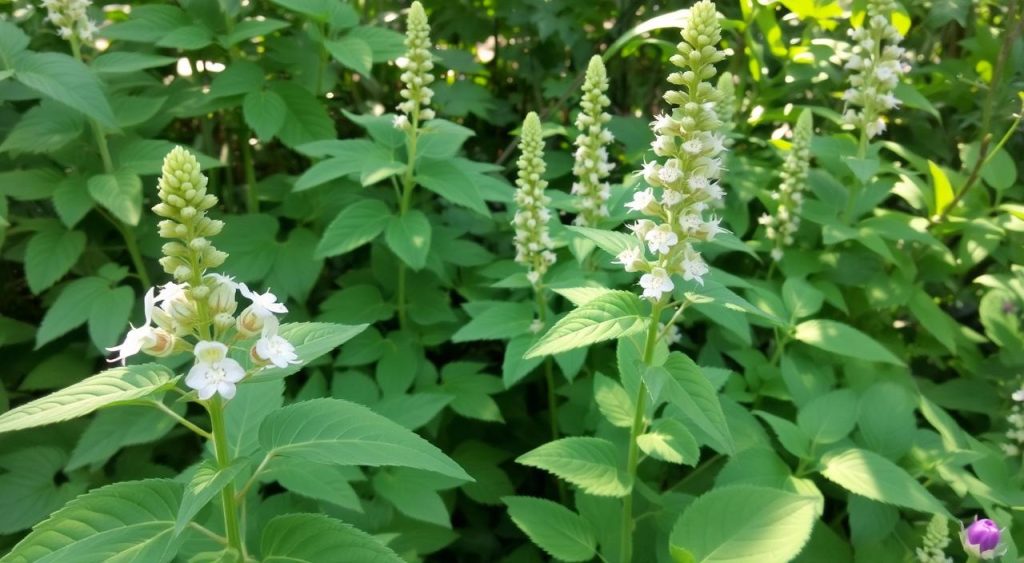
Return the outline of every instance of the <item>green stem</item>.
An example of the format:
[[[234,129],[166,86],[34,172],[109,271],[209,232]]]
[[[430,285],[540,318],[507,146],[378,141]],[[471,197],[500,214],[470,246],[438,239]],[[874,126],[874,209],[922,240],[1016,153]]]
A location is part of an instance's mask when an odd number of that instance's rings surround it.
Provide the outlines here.
[[[259,213],[259,203],[256,184],[256,177],[252,153],[246,134],[241,136],[240,142],[243,160],[244,172],[246,187],[246,204],[248,213]]]
[[[219,396],[215,395],[208,403],[208,410],[210,415],[214,446],[218,467],[222,470],[231,464],[230,454],[228,446],[223,407],[223,403]],[[225,528],[228,544],[240,554],[244,552],[239,523],[233,482],[229,482],[221,492],[222,509],[224,514]]]
[[[555,441],[559,438],[558,419],[558,405],[555,390],[556,385],[554,376],[552,359],[549,355],[544,361],[544,374],[545,378],[549,411],[549,420],[551,440]],[[547,306],[545,289],[541,286],[536,288],[536,298],[538,310],[538,317],[545,329],[547,324]],[[563,504],[567,504],[568,500],[567,492],[563,482],[556,477],[555,481],[558,489],[559,498]]]
[[[638,383],[635,405],[634,417],[630,432],[628,448],[627,469],[630,483],[635,487],[639,458],[639,450],[637,442],[637,438],[643,430],[646,394],[646,389],[642,379]],[[633,494],[631,490],[623,499],[623,505],[620,542],[620,554],[619,563],[630,563],[633,555],[632,542],[633,522]],[[662,305],[659,301],[653,305],[642,359],[644,366],[650,366],[658,339],[658,330],[660,314],[662,310]]]
[[[157,409],[166,414],[177,422],[204,438],[208,439],[212,439],[211,433],[192,423],[169,408],[162,402],[156,400],[144,401],[146,405]]]
[[[404,217],[411,205],[412,197],[415,187],[415,180],[414,171],[416,156],[418,136],[419,110],[418,104],[412,113],[407,138],[407,166],[403,175],[401,197],[399,202],[400,208],[400,216]],[[407,325],[406,300],[406,285],[407,269],[405,264],[399,258],[397,288],[397,310],[400,328],[404,331]]]

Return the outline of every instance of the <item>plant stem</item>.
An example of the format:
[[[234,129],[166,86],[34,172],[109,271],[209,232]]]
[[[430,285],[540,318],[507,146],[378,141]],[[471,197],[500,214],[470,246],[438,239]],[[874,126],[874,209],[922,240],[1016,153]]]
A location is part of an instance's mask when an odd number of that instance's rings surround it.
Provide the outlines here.
[[[179,423],[200,436],[207,439],[212,439],[213,437],[211,433],[192,423],[169,408],[162,402],[156,400],[144,401],[146,405],[157,409],[166,414]]]
[[[627,471],[632,487],[636,479],[639,457],[637,438],[643,430],[646,394],[646,389],[642,379],[638,383],[635,405],[634,417],[630,432],[628,448]],[[633,553],[632,544],[633,521],[632,508],[633,493],[632,489],[623,499],[623,510],[622,514],[619,563],[631,563]],[[644,366],[650,366],[655,348],[658,341],[658,327],[662,304],[658,302],[653,305],[642,360]]]
[[[228,447],[224,416],[223,403],[219,396],[215,395],[208,403],[207,407],[210,415],[214,446],[218,467],[222,470],[231,464],[230,453]],[[244,552],[240,530],[235,495],[234,482],[229,482],[221,492],[222,509],[224,514],[225,528],[228,544],[240,554]]]
[[[126,248],[129,254],[138,277],[143,287],[151,287],[151,282],[142,259],[134,231],[115,217],[108,216],[108,218],[119,232],[124,240]],[[101,125],[95,119],[89,118],[90,125],[101,159],[105,174],[113,174],[115,170],[106,136]],[[77,60],[84,63],[82,58],[79,44],[76,36],[72,35],[69,40],[72,53]]]
[[[259,203],[256,185],[256,178],[252,152],[246,135],[241,136],[239,140],[243,159],[244,174],[246,185],[246,205],[248,213],[259,213]]]
[[[418,103],[414,108],[411,116],[407,138],[407,165],[403,177],[399,212],[401,217],[405,216],[411,205],[412,197],[415,187],[415,179],[414,172],[418,137],[419,115],[419,108]],[[397,288],[397,312],[399,320],[400,329],[405,330],[407,325],[406,302],[406,285],[407,269],[405,263],[399,258]]]
[[[549,411],[549,418],[551,441],[559,439],[558,418],[558,405],[555,390],[555,382],[552,359],[549,355],[544,361],[544,371]],[[542,324],[547,328],[547,303],[545,291],[543,286],[538,286],[535,291],[538,310],[538,317]],[[556,477],[555,481],[557,486],[559,498],[563,504],[567,504],[568,500],[567,492],[563,482]]]

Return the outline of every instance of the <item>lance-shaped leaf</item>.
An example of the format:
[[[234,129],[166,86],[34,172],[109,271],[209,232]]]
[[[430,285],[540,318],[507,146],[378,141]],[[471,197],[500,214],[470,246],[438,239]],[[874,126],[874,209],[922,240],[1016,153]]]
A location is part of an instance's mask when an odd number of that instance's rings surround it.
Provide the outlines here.
[[[724,453],[731,453],[734,449],[734,443],[716,391],[697,365],[687,356],[678,352],[672,352],[662,366],[669,376],[664,378],[661,392],[668,401],[675,405],[702,430],[707,434],[712,446]],[[645,373],[645,381],[650,380]]]
[[[372,536],[341,521],[320,514],[286,514],[272,519],[263,530],[261,542],[262,562],[267,563],[317,563],[327,561],[345,561],[349,563],[404,563],[402,559],[388,547]]]
[[[186,486],[176,520],[174,531],[175,535],[180,534],[197,513],[229,484],[234,480],[241,470],[248,465],[248,460],[244,458],[239,458],[225,468],[219,468],[212,462],[208,460],[199,466]]]
[[[632,480],[621,463],[618,451],[614,444],[602,438],[588,437],[569,437],[547,443],[519,457],[516,461],[521,464],[542,469],[578,486],[586,493],[599,496],[623,497],[632,491]]]
[[[891,461],[873,452],[855,448],[828,453],[822,460],[824,467],[822,473],[825,477],[852,492],[876,501],[908,508],[922,512],[950,516],[943,504],[905,470]]]
[[[501,500],[507,505],[510,518],[535,544],[556,559],[569,562],[589,561],[593,559],[597,543],[596,534],[590,523],[566,507],[545,499],[521,496],[508,496]]]
[[[361,405],[338,399],[323,398],[298,403],[277,410],[268,415],[261,424],[259,432],[260,443],[270,454],[302,458],[313,462],[340,465],[403,466],[431,471],[468,481],[472,479],[462,468],[433,445],[411,431]]]
[[[560,320],[526,353],[525,357],[529,358],[555,354],[612,339],[625,337],[645,330],[649,322],[642,300],[635,293],[624,291],[612,291],[588,301],[585,305],[574,310]]]
[[[120,367],[104,371],[61,390],[13,409],[0,416],[0,433],[51,424],[86,415],[98,409],[115,404],[139,399],[169,388],[175,377],[166,367],[156,364],[144,364],[135,366]]]

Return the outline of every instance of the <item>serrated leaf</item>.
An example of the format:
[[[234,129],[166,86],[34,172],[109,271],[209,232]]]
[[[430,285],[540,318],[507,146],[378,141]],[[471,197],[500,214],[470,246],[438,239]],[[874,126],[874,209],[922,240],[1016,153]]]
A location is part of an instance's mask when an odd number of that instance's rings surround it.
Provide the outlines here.
[[[818,319],[803,322],[796,326],[794,335],[795,339],[829,352],[868,361],[887,363],[900,366],[905,364],[885,347],[870,337],[850,326],[837,321]]]
[[[404,563],[402,559],[389,548],[370,535],[338,520],[319,514],[285,514],[274,518],[268,522],[262,532],[261,543],[261,560],[265,563],[319,563],[336,559],[341,554],[345,554],[345,563]]]
[[[364,199],[356,202],[345,207],[326,228],[316,250],[316,257],[328,257],[347,253],[373,240],[384,230],[392,213],[382,201],[371,199]]]
[[[123,447],[151,442],[160,438],[176,426],[176,422],[164,413],[152,407],[140,406],[119,406],[118,408],[99,411],[89,424],[77,442],[66,465],[68,471],[91,465],[103,464],[118,452]],[[184,402],[171,407],[180,415],[184,413]]]
[[[454,333],[450,339],[454,342],[461,342],[512,338],[528,332],[535,316],[535,309],[532,303],[492,302]]]
[[[703,495],[688,506],[673,528],[670,538],[670,550],[675,560],[697,563],[725,562],[734,563],[785,563],[793,559],[801,550],[810,537],[816,518],[815,500],[774,489],[743,485],[715,489]]]
[[[313,499],[322,500],[353,511],[362,512],[360,499],[351,485],[345,468],[326,464],[313,463],[297,458],[275,457],[267,465],[262,478],[275,480],[282,486],[293,492]]]
[[[94,205],[94,201],[88,192],[86,181],[82,176],[74,175],[68,177],[59,183],[53,193],[53,204],[58,216],[66,227],[72,228],[87,215]]]
[[[840,389],[819,396],[811,400],[800,408],[797,419],[798,427],[816,444],[830,444],[845,438],[853,429],[856,423],[858,410],[858,398],[852,390],[846,389]]]
[[[0,415],[0,433],[52,424],[86,415],[98,409],[118,403],[140,399],[164,389],[174,380],[174,376],[166,367],[156,364],[143,364],[109,369],[49,395],[20,406]]]
[[[87,484],[79,480],[57,484],[67,455],[62,449],[51,446],[34,445],[17,448],[8,447],[0,459],[0,504],[5,508],[0,514],[0,533],[7,535],[31,528],[67,502],[85,490]]]
[[[632,492],[632,480],[622,465],[618,451],[613,443],[601,438],[589,437],[570,437],[553,441],[536,448],[517,458],[517,463],[545,470],[581,488],[584,492],[598,496],[622,497]]]
[[[69,283],[63,288],[61,293],[46,312],[35,336],[36,340],[36,348],[43,346],[86,322],[91,314],[95,301],[108,291],[108,284],[104,280],[94,277],[85,277]]]
[[[931,160],[927,161],[932,181],[932,185],[934,197],[934,213],[939,216],[951,205],[955,197],[953,189],[949,179],[944,170]]]
[[[444,501],[436,491],[426,485],[414,472],[407,470],[403,472],[397,471],[382,471],[376,474],[373,479],[374,492],[389,502],[400,512],[411,518],[446,528],[451,528],[450,518]]]
[[[665,462],[695,466],[699,458],[699,447],[696,440],[683,424],[673,419],[661,419],[655,421],[651,428],[645,433],[637,437],[637,442],[641,450],[648,455]]]
[[[243,458],[237,458],[229,465],[223,468],[219,467],[208,459],[198,467],[191,479],[186,485],[174,526],[174,535],[180,534],[197,513],[218,495],[249,463]]]
[[[104,352],[110,347],[116,344],[120,335],[124,333],[135,301],[135,294],[131,287],[121,286],[102,292],[91,304],[91,310],[89,315],[88,326],[90,337],[97,349]]]
[[[153,54],[127,51],[107,52],[93,59],[91,66],[94,71],[101,74],[119,74],[130,73],[153,68],[167,66],[175,63],[177,59]]]
[[[48,288],[64,276],[78,260],[86,246],[86,235],[80,231],[67,230],[55,222],[38,232],[30,239],[25,252],[25,273],[30,290],[37,294]]]
[[[371,47],[364,41],[355,37],[345,36],[337,40],[324,41],[324,46],[331,55],[344,66],[365,76],[369,76],[373,62],[373,53]]]
[[[8,134],[0,147],[0,152],[27,153],[42,154],[55,152],[80,136],[85,130],[85,120],[79,112],[64,105],[50,100],[43,100],[41,103],[27,111]]]
[[[716,391],[700,369],[690,358],[679,352],[671,352],[662,366],[670,376],[665,380],[662,393],[667,400],[681,409],[686,416],[705,432],[712,441],[711,445],[721,452],[733,453],[735,446]]]
[[[610,423],[617,427],[628,428],[632,427],[635,410],[635,404],[623,387],[610,378],[598,372],[594,377],[594,386],[593,397],[600,411]]]
[[[434,192],[453,203],[465,207],[483,215],[490,217],[490,212],[474,180],[473,176],[465,166],[459,166],[463,159],[435,159],[423,157],[417,159],[415,179],[417,183]]]
[[[290,148],[323,139],[333,139],[337,135],[334,122],[329,116],[323,104],[312,94],[294,82],[288,81],[278,81],[271,84],[271,88],[285,103],[287,112],[284,123],[277,135],[281,142]]]
[[[385,231],[385,241],[389,248],[407,265],[414,270],[420,270],[425,266],[430,249],[432,231],[430,223],[425,214],[418,210],[413,209],[402,215],[391,216]]]
[[[338,399],[325,398],[307,401],[279,409],[266,417],[260,426],[259,437],[261,445],[271,454],[307,459],[314,462],[340,465],[401,466],[432,471],[460,479],[471,480],[467,473],[438,449],[417,435],[361,405]]]
[[[562,561],[573,562],[589,561],[594,558],[597,542],[596,535],[591,525],[577,514],[565,507],[545,499],[520,496],[510,496],[501,498],[508,508],[509,516],[516,525],[539,547],[553,557]]]
[[[526,354],[526,358],[555,354],[612,339],[620,338],[641,332],[647,328],[650,319],[644,311],[644,304],[635,293],[624,291],[613,291],[596,298],[571,312],[557,322]]]
[[[183,486],[173,481],[160,479],[117,483],[96,489],[70,502],[47,520],[38,525],[0,561],[4,563],[57,563],[67,561],[97,561],[125,563],[132,561],[144,561],[158,563],[171,560],[178,548],[172,536]]]
[[[100,82],[84,63],[66,54],[53,52],[41,53],[26,51],[18,54],[13,61],[16,79],[26,86],[42,94],[77,110],[97,121],[105,127],[116,127],[112,109],[102,90]]]
[[[90,177],[87,183],[88,192],[95,201],[109,211],[122,222],[133,226],[138,225],[142,210],[142,182],[140,177],[131,171],[122,170],[112,174],[101,174]]]
[[[922,512],[949,516],[942,503],[932,495],[929,491],[902,468],[885,458],[872,452],[855,448],[828,453],[822,460],[822,475],[837,484],[852,492],[876,501],[895,505]]]
[[[567,228],[573,232],[580,235],[593,242],[605,252],[615,257],[624,250],[641,246],[641,244],[636,237],[620,232],[585,227],[571,226]]]
[[[283,99],[276,92],[265,90],[256,90],[248,93],[243,100],[243,114],[245,121],[253,130],[261,140],[266,141],[278,133],[284,124],[287,112],[287,108]]]

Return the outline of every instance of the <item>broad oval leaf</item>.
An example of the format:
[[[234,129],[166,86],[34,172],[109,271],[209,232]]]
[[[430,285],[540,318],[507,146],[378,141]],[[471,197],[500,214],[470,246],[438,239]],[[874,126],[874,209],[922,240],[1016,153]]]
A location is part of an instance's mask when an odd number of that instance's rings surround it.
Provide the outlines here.
[[[427,470],[467,481],[472,479],[462,468],[434,446],[416,434],[361,405],[338,399],[323,398],[298,403],[273,411],[263,421],[259,430],[260,443],[270,454],[303,458],[313,462],[340,465],[401,466]]]
[[[404,563],[402,559],[388,547],[370,535],[343,522],[321,514],[285,514],[272,519],[263,530],[261,541],[262,562],[267,563],[318,563],[328,561],[338,561],[341,554],[345,563]]]
[[[624,291],[612,291],[588,301],[585,305],[574,310],[560,320],[532,347],[527,352],[525,357],[529,358],[555,354],[590,345],[595,343],[627,336],[641,332],[647,328],[649,321],[642,301],[635,293]]]
[[[98,409],[118,403],[140,399],[170,387],[175,377],[166,367],[156,364],[140,365],[114,368],[97,374],[56,392],[13,409],[0,416],[0,433],[47,425],[86,415]]]
[[[795,338],[799,341],[836,354],[864,360],[886,363],[902,366],[903,362],[884,346],[862,332],[841,322],[821,319],[804,321],[795,327]]]
[[[716,488],[690,504],[674,526],[670,539],[670,548],[675,560],[697,563],[727,562],[732,563],[784,563],[793,559],[801,550],[810,537],[816,518],[815,500],[776,489],[744,485]]]
[[[430,223],[425,214],[418,210],[413,209],[403,215],[391,217],[385,231],[385,241],[388,247],[407,265],[414,270],[421,270],[426,264],[430,248],[432,231]]]
[[[829,453],[821,460],[824,467],[822,474],[828,479],[850,491],[870,499],[923,512],[949,516],[942,503],[932,495],[929,491],[902,468],[885,458],[873,452],[855,448]]]
[[[571,510],[561,505],[545,499],[521,496],[509,496],[502,499],[508,508],[510,518],[533,542],[551,556],[561,561],[574,562],[589,561],[594,558],[597,540],[595,532],[591,524]]]
[[[328,257],[347,253],[373,240],[383,231],[391,214],[387,206],[379,200],[366,199],[359,201],[348,206],[338,214],[326,229],[316,249],[316,257]]]
[[[586,493],[598,496],[623,497],[632,491],[632,480],[621,463],[619,452],[614,444],[605,439],[592,437],[571,437],[552,441],[526,453],[516,459],[517,463],[545,470],[579,487]]]
[[[171,480],[155,479],[117,483],[94,490],[73,500],[36,527],[3,558],[0,563],[60,563],[71,561],[86,563],[127,563],[135,561],[158,563],[172,559],[178,546],[172,535],[182,492],[182,485]]]

